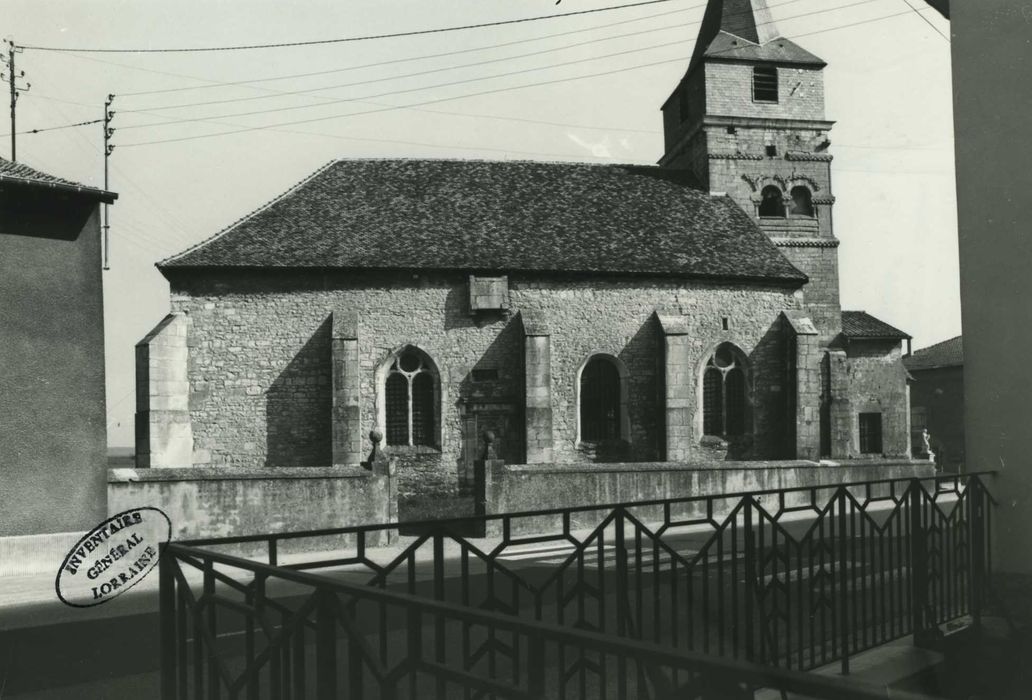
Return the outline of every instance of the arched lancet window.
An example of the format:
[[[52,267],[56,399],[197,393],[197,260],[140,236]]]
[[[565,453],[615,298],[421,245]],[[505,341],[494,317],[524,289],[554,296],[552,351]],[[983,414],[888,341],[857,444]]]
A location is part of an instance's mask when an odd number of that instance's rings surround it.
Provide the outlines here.
[[[744,362],[730,344],[725,343],[719,346],[708,361],[703,376],[703,431],[704,435],[725,436],[743,435],[746,431],[747,391]]]
[[[385,379],[384,390],[386,442],[389,446],[434,445],[436,432],[436,373],[428,358],[415,349],[407,348],[397,355],[391,364]]]
[[[812,217],[814,213],[812,201],[812,196],[810,190],[804,186],[797,186],[791,189],[792,205],[791,214],[797,216],[805,216]]]
[[[590,359],[581,372],[580,383],[580,439],[585,442],[598,442],[621,438],[621,395],[619,370],[613,361],[603,356],[595,356]]]
[[[786,216],[782,190],[774,185],[768,185],[761,190],[761,197],[762,197],[759,208],[759,215],[762,217],[772,217],[783,218]]]

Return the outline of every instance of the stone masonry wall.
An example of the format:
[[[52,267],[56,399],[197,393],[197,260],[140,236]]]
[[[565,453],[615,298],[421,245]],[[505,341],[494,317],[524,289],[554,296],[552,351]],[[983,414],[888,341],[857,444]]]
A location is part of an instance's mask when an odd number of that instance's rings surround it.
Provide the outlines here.
[[[883,455],[894,457],[910,456],[909,415],[909,402],[904,367],[901,360],[901,349],[899,341],[853,341],[847,349],[848,387],[851,409],[851,456],[859,456],[859,413],[882,413]]]
[[[411,343],[431,356],[440,373],[441,420],[439,448],[387,448],[399,458],[400,493],[455,491],[469,445],[464,445],[463,428],[469,411],[491,411],[500,456],[510,463],[523,460],[524,332],[516,312],[523,309],[543,312],[551,329],[552,406],[555,462],[585,462],[593,457],[577,446],[577,371],[592,353],[608,353],[621,360],[628,372],[630,460],[661,460],[663,445],[663,343],[654,310],[669,307],[684,315],[690,331],[689,362],[699,376],[707,355],[723,339],[737,343],[752,363],[756,455],[779,458],[784,451],[785,349],[777,318],[780,310],[798,307],[798,295],[783,289],[635,279],[605,281],[518,276],[509,278],[512,311],[470,314],[466,275],[355,274],[222,272],[217,280],[172,274],[173,310],[190,315],[190,405],[196,466],[323,466],[331,464],[331,313],[351,310],[359,312],[360,417],[363,436],[380,422],[376,370],[393,352]],[[697,391],[691,409],[695,444],[702,435]],[[472,370],[497,370],[486,381]],[[726,316],[730,330],[721,330]]]
[[[705,65],[707,98],[706,111],[712,115],[731,115],[745,117],[824,120],[824,89],[822,69],[814,67],[793,67],[779,66],[779,103],[756,102],[752,98],[753,64],[707,61]]]

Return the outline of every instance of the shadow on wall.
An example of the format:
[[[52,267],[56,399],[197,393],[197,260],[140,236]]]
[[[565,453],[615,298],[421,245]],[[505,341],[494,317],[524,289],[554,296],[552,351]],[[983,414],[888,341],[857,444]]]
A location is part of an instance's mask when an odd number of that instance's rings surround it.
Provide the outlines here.
[[[511,317],[467,374],[461,380],[458,387],[458,400],[464,409],[463,446],[458,466],[460,476],[469,468],[469,461],[479,459],[484,448],[483,435],[488,429],[496,435],[494,444],[498,457],[508,463],[522,463],[525,457],[524,412],[524,365],[523,350],[524,340],[522,322]]]
[[[795,455],[794,432],[790,430],[789,420],[794,421],[794,416],[788,416],[789,400],[795,390],[795,379],[788,376],[786,331],[779,318],[765,332],[749,356],[750,370],[752,378],[752,418],[754,429],[751,439],[738,441],[737,447],[729,451],[728,460],[757,459],[792,459]]]
[[[73,241],[77,239],[96,207],[96,200],[73,194],[59,195],[52,191],[38,192],[28,188],[0,189],[0,210],[5,212],[2,228],[3,234],[68,241]]]
[[[662,328],[654,312],[644,322],[617,355],[627,368],[628,375],[626,404],[630,420],[630,445],[601,445],[596,458],[597,462],[614,462],[629,459],[636,461],[655,461],[661,459],[665,443],[665,398],[664,391],[665,365]]]
[[[327,318],[318,328],[269,387],[266,396],[266,467],[326,466],[332,463],[331,432],[332,375],[331,370],[331,318]]]

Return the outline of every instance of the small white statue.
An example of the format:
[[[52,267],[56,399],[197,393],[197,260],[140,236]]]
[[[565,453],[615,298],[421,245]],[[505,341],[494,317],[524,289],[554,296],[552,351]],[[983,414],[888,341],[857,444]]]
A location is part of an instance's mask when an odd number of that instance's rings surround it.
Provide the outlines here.
[[[925,428],[922,432],[923,450],[923,454],[927,456],[928,461],[935,462],[935,455],[931,448],[929,431]]]

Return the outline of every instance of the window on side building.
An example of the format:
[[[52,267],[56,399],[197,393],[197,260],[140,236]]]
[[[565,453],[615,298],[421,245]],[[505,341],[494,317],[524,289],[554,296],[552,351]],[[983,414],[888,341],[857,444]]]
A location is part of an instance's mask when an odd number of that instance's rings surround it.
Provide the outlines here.
[[[883,452],[882,433],[882,413],[861,413],[859,416],[859,426],[860,452],[863,454],[880,454]]]
[[[580,383],[580,434],[582,442],[600,442],[620,438],[621,418],[620,378],[618,368],[609,358],[602,356],[595,356],[590,359],[581,372]]]
[[[722,343],[708,360],[703,376],[703,434],[714,436],[737,436],[747,433],[747,415],[748,411],[746,369],[744,356],[736,347],[729,343]]]
[[[432,446],[436,444],[438,378],[432,362],[420,351],[414,348],[406,348],[396,356],[390,366],[384,383],[384,397],[387,446]]]
[[[778,70],[776,66],[755,66],[753,70],[753,101],[760,102],[777,103],[779,100],[778,77]]]

